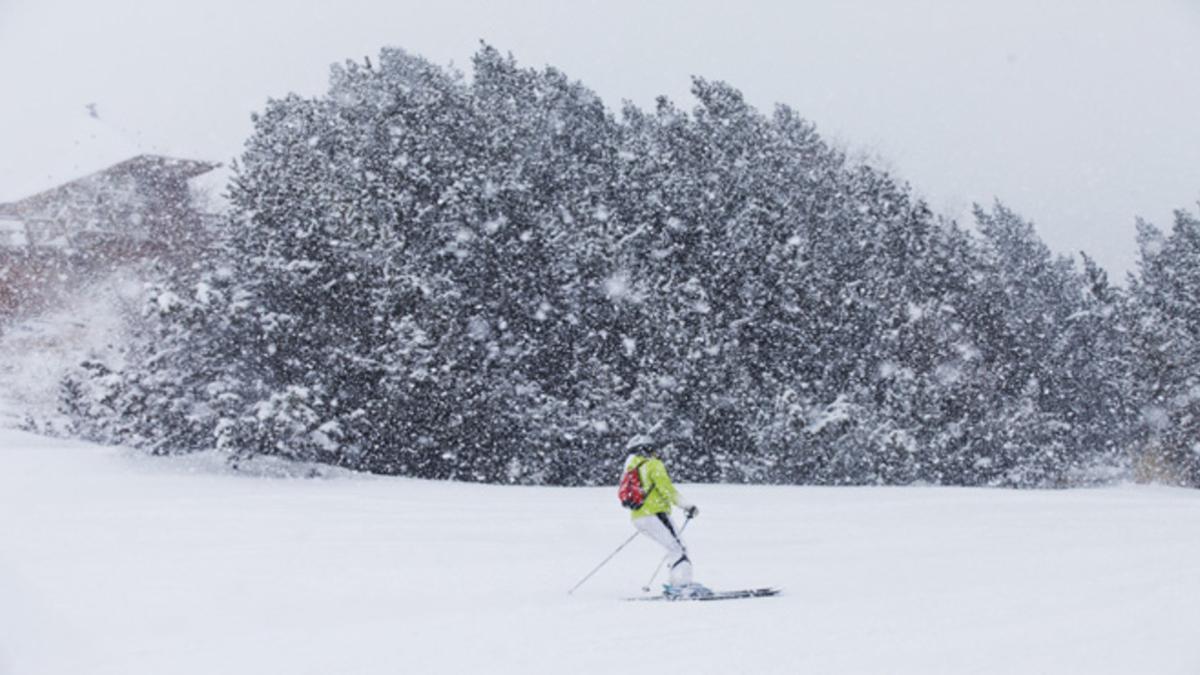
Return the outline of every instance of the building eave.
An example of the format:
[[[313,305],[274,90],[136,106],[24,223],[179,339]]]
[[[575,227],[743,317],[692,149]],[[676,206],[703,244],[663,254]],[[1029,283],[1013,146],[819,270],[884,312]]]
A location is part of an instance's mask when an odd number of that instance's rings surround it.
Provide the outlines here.
[[[187,180],[203,174],[221,166],[219,163],[185,159],[149,154],[142,154],[125,160],[15,201],[0,204],[0,215],[8,215],[18,217],[29,207],[58,193],[106,174],[115,174],[145,170],[164,169],[173,173],[183,180]]]

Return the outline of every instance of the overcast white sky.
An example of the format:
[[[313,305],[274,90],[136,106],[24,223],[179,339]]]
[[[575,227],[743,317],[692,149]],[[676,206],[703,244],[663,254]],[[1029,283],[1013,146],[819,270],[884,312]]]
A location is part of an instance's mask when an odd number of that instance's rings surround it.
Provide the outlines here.
[[[1134,219],[1138,214],[1166,227],[1175,208],[1195,208],[1200,196],[1200,0],[1076,0],[776,1],[647,0],[559,1],[262,0],[0,0],[0,201],[11,200],[144,151],[228,162],[249,132],[249,115],[270,96],[322,93],[330,62],[373,55],[384,45],[400,46],[438,62],[465,66],[482,38],[531,66],[553,65],[588,84],[614,106],[625,98],[646,106],[660,93],[686,103],[690,74],[728,80],[763,110],[785,101],[851,152],[868,154],[912,184],[940,212],[959,218],[973,202],[1000,198],[1036,223],[1047,243],[1064,254],[1086,249],[1119,278],[1134,265]],[[90,118],[86,105],[94,104],[100,120]]]

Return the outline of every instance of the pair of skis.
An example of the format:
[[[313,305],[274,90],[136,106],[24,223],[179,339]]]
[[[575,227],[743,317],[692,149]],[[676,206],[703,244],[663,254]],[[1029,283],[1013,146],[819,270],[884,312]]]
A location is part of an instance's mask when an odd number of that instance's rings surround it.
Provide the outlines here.
[[[760,597],[768,597],[780,594],[780,589],[769,587],[761,588],[711,592],[703,595],[681,596],[667,595],[647,596],[624,598],[629,601],[658,601],[681,602],[727,600]],[[570,589],[566,594],[571,595],[640,534],[640,530],[635,532]],[[648,592],[651,585],[668,558],[664,557],[659,564],[650,580],[643,590]],[[680,534],[685,530],[693,516],[689,515],[680,529]]]
[[[705,594],[691,595],[668,595],[648,596],[625,598],[631,601],[659,601],[680,602],[725,600],[773,596],[780,593],[780,589],[768,587],[753,589],[745,589],[729,591],[709,591],[705,589]],[[664,556],[647,585],[643,587],[642,591],[649,591],[652,583],[667,560],[669,556]],[[689,514],[679,532],[680,536],[690,523],[693,516]]]
[[[739,599],[758,597],[768,597],[780,594],[781,590],[776,588],[767,587],[763,588],[726,591],[715,591],[710,594],[691,597],[682,596],[676,597],[662,595],[625,598],[629,601],[655,601],[678,602],[709,601]]]

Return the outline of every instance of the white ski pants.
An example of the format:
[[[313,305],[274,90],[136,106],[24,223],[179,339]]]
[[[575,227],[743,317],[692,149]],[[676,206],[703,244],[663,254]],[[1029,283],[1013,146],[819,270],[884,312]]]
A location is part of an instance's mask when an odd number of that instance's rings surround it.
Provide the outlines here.
[[[638,518],[633,521],[636,528],[641,532],[664,547],[667,551],[671,586],[682,586],[692,582],[692,565],[687,553],[686,547],[678,535],[678,531],[667,514],[657,514]]]

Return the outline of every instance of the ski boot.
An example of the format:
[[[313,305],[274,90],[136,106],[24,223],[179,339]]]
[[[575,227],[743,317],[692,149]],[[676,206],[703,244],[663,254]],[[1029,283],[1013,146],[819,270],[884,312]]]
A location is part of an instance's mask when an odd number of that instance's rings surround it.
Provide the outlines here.
[[[703,585],[695,582],[678,585],[664,584],[663,589],[663,595],[669,600],[694,600],[712,596],[714,592]]]

